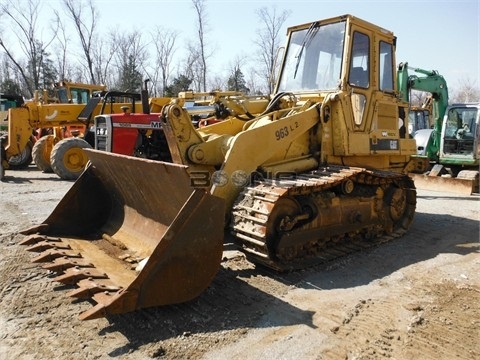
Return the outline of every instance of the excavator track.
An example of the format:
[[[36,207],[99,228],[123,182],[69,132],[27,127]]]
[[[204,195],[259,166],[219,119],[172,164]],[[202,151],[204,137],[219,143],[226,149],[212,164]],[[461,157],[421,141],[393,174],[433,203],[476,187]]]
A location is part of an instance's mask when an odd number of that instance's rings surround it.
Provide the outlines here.
[[[248,187],[239,195],[233,209],[230,225],[230,231],[236,243],[254,263],[259,263],[279,271],[289,271],[316,265],[390,240],[403,235],[408,229],[413,219],[416,205],[416,191],[412,179],[407,175],[389,172],[367,170],[362,168],[338,166],[330,166],[307,173],[298,174],[290,178],[273,180],[263,179]]]

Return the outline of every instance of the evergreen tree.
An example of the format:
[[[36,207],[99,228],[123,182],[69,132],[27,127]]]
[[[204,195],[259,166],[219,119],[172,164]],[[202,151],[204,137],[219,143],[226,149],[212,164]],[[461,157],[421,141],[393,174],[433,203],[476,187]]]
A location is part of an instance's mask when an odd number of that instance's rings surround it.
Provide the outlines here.
[[[250,90],[246,87],[246,82],[243,74],[239,67],[236,67],[233,72],[233,73],[229,78],[227,82],[227,89],[230,91],[237,91],[242,92],[246,94],[248,94]]]
[[[4,79],[0,84],[0,92],[5,94],[12,95],[24,95],[22,94],[22,90],[20,87],[18,83],[11,79]]]
[[[140,92],[142,88],[143,84],[142,74],[137,70],[137,65],[135,59],[133,55],[128,55],[128,60],[124,65],[123,63],[118,84],[118,88],[122,91],[135,92]]]
[[[42,43],[37,41],[36,41],[37,52],[31,55],[31,56],[28,60],[27,68],[25,74],[27,83],[29,84],[29,88],[36,90],[46,89],[50,90],[53,83],[57,81],[58,72],[53,62],[49,57],[50,55],[45,49]]]
[[[59,80],[63,80],[58,78],[58,72],[52,60],[48,58],[49,54],[45,52],[42,61],[39,80],[40,79],[39,88],[48,89],[50,93],[49,95],[54,96],[53,89],[52,85]]]
[[[170,97],[177,97],[179,92],[186,91],[190,89],[190,85],[192,84],[193,80],[189,78],[185,75],[181,75],[177,77],[176,77],[170,85],[165,88],[165,95],[163,96]]]

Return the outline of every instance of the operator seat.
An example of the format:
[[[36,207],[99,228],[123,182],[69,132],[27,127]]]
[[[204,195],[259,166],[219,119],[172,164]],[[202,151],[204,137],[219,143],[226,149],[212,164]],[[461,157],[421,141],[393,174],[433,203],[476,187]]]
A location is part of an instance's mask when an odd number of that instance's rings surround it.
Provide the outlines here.
[[[369,83],[368,78],[368,74],[367,70],[364,70],[363,67],[354,67],[350,69],[349,84],[351,85],[366,88],[368,87]]]

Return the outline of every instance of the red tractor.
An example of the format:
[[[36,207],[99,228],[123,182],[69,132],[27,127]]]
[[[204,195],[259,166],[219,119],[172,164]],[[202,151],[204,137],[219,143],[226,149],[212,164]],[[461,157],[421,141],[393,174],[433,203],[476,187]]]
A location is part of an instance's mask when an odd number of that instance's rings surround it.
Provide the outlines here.
[[[132,113],[126,107],[123,114],[116,114],[100,115],[95,118],[95,148],[104,151],[156,160],[169,161],[170,155],[164,133],[161,129],[161,123],[159,117],[160,113]]]

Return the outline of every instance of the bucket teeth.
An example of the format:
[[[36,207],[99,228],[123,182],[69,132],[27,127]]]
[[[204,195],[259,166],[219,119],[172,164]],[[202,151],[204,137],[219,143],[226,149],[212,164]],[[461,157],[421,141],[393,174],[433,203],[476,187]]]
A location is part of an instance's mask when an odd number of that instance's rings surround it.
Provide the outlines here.
[[[113,293],[106,291],[104,292],[99,292],[93,295],[93,300],[99,304],[105,305],[111,303],[113,296],[117,293]]]
[[[59,238],[52,237],[48,237],[45,235],[36,234],[32,234],[25,237],[19,244],[22,245],[30,245],[35,244],[39,242],[49,241],[52,242],[61,242],[61,239]]]
[[[70,291],[67,296],[79,298],[91,298],[95,294],[101,292],[117,292],[122,289],[122,287],[111,285],[108,280],[87,278],[87,279],[80,280],[76,285],[80,288]]]
[[[103,317],[107,317],[108,313],[105,308],[105,304],[99,303],[98,304],[94,306],[88,310],[80,314],[79,317],[80,320],[88,320],[97,319]]]
[[[38,256],[32,259],[31,262],[37,263],[42,262],[51,262],[58,258],[64,257],[75,258],[81,258],[81,254],[76,254],[68,253],[64,251],[60,250],[47,250],[43,252]]]
[[[37,252],[42,252],[49,249],[54,249],[69,250],[72,248],[67,244],[65,244],[61,242],[52,242],[48,240],[46,241],[42,241],[30,246],[24,250],[28,251]]]
[[[49,264],[44,265],[43,268],[51,271],[58,272],[62,272],[69,268],[74,267],[90,267],[94,266],[90,263],[86,261],[82,260],[77,260],[73,258],[67,257],[60,257],[62,258],[57,258],[55,259]]]
[[[45,232],[49,227],[49,225],[44,223],[23,230],[19,233],[25,235],[37,234],[41,232],[45,233]]]
[[[109,278],[106,274],[100,272],[94,268],[83,268],[73,267],[68,269],[61,275],[57,276],[54,280],[55,281],[61,282],[65,284],[74,284],[83,279],[89,278],[104,279]]]

